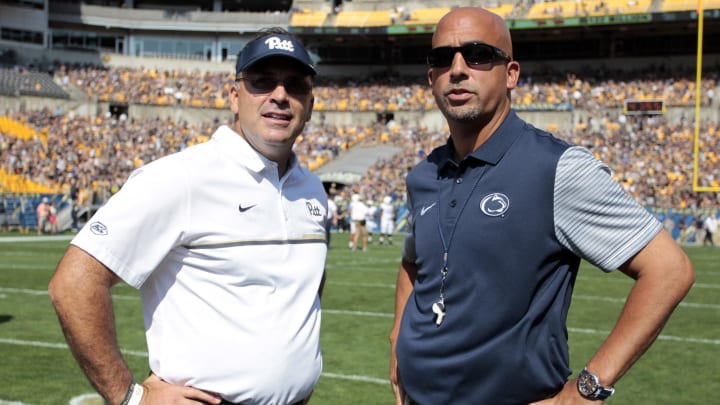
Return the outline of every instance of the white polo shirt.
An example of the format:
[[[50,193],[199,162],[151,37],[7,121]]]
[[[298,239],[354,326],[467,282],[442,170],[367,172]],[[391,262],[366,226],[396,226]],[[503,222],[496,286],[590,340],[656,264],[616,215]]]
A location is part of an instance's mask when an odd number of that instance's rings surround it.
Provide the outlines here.
[[[327,250],[325,239],[326,196],[322,184],[315,175],[298,166],[296,157],[285,176],[279,180],[276,164],[260,155],[229,127],[221,126],[210,141],[160,159],[136,170],[119,192],[108,201],[71,242],[102,262],[126,282],[141,291],[150,367],[160,378],[175,384],[189,386],[220,394],[225,400],[247,404],[289,404],[308,396],[319,378],[322,366],[319,338],[321,318],[318,291],[324,269]]]
[[[366,220],[369,210],[368,206],[361,201],[356,201],[351,203],[350,208],[350,213],[352,221],[357,221]]]

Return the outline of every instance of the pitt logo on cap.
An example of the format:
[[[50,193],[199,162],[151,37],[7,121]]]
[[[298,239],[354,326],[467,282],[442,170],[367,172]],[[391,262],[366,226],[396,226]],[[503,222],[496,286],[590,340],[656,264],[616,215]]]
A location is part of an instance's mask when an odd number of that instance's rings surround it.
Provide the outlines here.
[[[285,50],[290,52],[294,52],[294,48],[293,43],[289,40],[282,40],[277,37],[271,37],[264,41],[270,50],[275,49]]]

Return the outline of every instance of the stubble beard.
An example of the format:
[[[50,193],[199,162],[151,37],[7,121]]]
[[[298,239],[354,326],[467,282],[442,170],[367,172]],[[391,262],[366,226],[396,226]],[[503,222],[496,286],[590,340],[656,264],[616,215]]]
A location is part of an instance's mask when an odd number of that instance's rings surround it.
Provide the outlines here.
[[[452,121],[460,123],[470,123],[476,121],[481,118],[482,114],[479,106],[464,106],[454,107],[447,104],[447,102],[439,103],[439,108],[448,121]]]

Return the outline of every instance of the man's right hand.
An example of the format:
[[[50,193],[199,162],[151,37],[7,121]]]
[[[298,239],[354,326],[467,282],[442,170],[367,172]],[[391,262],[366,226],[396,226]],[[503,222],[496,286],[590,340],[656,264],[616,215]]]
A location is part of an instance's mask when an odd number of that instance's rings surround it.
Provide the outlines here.
[[[402,315],[407,302],[410,295],[413,290],[418,268],[416,264],[403,259],[400,264],[398,274],[396,289],[395,316],[393,326],[389,335],[389,339],[391,347],[390,362],[390,380],[396,401],[396,405],[403,405],[406,397],[398,372],[396,349],[396,345],[399,334]]]
[[[390,378],[391,384],[396,401],[396,405],[403,405],[405,398],[405,394],[400,381],[398,373],[397,364],[397,360],[395,352],[395,344],[391,343],[390,370]]]
[[[144,392],[141,405],[189,404],[206,404],[219,405],[222,400],[220,397],[192,387],[178,386],[167,383],[152,372],[150,375],[142,384]]]

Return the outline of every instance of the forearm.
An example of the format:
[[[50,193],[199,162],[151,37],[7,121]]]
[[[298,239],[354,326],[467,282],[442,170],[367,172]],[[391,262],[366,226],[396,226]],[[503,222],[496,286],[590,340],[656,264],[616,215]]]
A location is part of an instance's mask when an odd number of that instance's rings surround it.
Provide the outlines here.
[[[413,290],[415,281],[417,274],[417,266],[413,263],[403,260],[400,265],[398,273],[396,288],[395,315],[393,326],[389,337],[391,349],[390,358],[390,379],[397,405],[402,404],[405,398],[404,390],[400,381],[398,373],[396,350],[396,345],[403,313],[409,297]]]
[[[655,288],[648,288],[642,279],[634,285],[616,325],[602,346],[588,363],[588,369],[593,370],[605,384],[611,385],[621,378],[634,363],[642,356],[655,340],[660,333],[674,308],[684,295],[678,296],[676,292],[667,289],[665,293]]]
[[[654,240],[645,252],[637,257],[621,270],[636,280],[618,320],[610,335],[588,363],[588,369],[596,373],[602,382],[607,385],[613,385],[639,359],[656,339],[675,308],[688,292],[694,280],[694,274],[691,264],[680,248],[668,242],[662,233],[658,240]]]
[[[103,317],[103,322],[89,326],[85,325],[86,320],[99,319],[95,314],[100,313],[99,309],[107,306],[109,304],[89,301],[84,303],[79,302],[75,304],[83,306],[96,306],[97,309],[90,310],[83,313],[70,314],[62,308],[64,304],[58,304],[58,316],[64,333],[70,349],[88,378],[97,391],[111,404],[119,404],[123,398],[133,377],[120,353],[115,337],[114,316]]]
[[[601,384],[606,387],[614,385],[654,342],[676,306],[685,296],[694,282],[694,272],[688,257],[664,230],[636,255],[620,267],[621,271],[636,280],[615,326],[605,341],[586,364],[589,371],[597,376]],[[572,378],[555,397],[532,404],[559,403],[577,403],[580,394],[577,388],[577,378]],[[587,399],[585,403],[594,403]]]
[[[417,266],[413,263],[402,261],[399,268],[396,286],[395,307],[395,314],[393,326],[390,335],[390,339],[393,346],[399,332],[402,315],[408,299],[412,291],[417,273]]]
[[[94,388],[112,405],[119,404],[123,399],[132,380],[132,375],[121,354],[117,342],[113,307],[109,290],[113,283],[112,277],[102,274],[106,269],[98,272],[88,268],[80,250],[72,247],[61,262],[56,273],[52,278],[49,288],[50,296],[66,339],[73,354]]]

